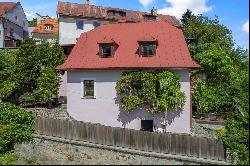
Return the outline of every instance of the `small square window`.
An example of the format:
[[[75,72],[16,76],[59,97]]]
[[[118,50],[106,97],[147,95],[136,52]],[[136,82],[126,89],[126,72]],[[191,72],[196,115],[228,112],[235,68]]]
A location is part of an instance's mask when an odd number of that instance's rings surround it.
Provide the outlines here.
[[[113,45],[111,44],[101,44],[100,47],[100,57],[105,58],[107,58],[112,57],[113,53]]]
[[[83,83],[84,88],[83,92],[84,90],[83,97],[90,97],[94,98],[94,80],[84,80]]]
[[[98,22],[93,22],[94,29],[95,28],[100,26],[100,23]]]
[[[83,30],[84,28],[84,21],[80,20],[77,20],[76,23],[77,29]]]
[[[156,42],[142,42],[144,43],[140,43],[139,52],[140,55],[147,57],[147,56],[151,56],[155,55],[156,51]]]

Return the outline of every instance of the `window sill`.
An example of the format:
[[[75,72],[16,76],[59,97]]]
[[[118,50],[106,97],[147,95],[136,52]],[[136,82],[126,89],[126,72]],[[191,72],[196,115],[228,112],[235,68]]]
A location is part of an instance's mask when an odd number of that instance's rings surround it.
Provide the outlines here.
[[[84,97],[80,98],[82,99],[97,99],[95,97],[91,97],[86,96]]]

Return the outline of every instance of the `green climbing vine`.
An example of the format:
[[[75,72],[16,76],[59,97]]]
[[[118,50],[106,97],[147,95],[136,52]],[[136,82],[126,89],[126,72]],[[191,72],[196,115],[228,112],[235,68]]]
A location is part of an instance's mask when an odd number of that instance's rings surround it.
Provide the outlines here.
[[[145,106],[149,112],[153,114],[163,112],[170,109],[176,110],[179,109],[183,109],[185,102],[186,98],[184,92],[180,91],[181,87],[180,80],[179,76],[172,72],[167,70],[159,70],[155,71],[137,71],[123,72],[121,79],[117,82],[116,89],[118,95],[120,99],[119,105],[122,110],[129,112]]]

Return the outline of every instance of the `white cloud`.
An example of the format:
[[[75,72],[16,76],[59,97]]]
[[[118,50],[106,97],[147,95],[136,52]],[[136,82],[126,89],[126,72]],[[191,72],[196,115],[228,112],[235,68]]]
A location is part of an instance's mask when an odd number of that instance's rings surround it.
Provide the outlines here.
[[[25,12],[25,15],[28,17],[34,17],[34,14],[33,13]]]
[[[249,34],[249,21],[250,20],[246,21],[242,27],[242,30],[248,34]]]
[[[143,5],[146,10],[148,6],[148,5],[154,2],[156,0],[139,0],[139,2]]]
[[[56,15],[56,10],[57,2],[53,1],[52,2],[41,4],[34,5],[32,6],[28,6],[24,7],[24,10],[26,15],[28,19],[29,20],[35,17],[36,17],[36,13],[38,13],[42,15],[48,15],[52,17],[55,17]]]
[[[187,9],[191,10],[195,15],[201,14],[212,10],[213,7],[212,6],[208,6],[206,3],[207,0],[167,0],[165,1],[171,5],[168,7],[163,8],[158,10],[158,13],[168,15],[172,15],[178,17],[176,18],[181,18],[183,13],[185,13]]]

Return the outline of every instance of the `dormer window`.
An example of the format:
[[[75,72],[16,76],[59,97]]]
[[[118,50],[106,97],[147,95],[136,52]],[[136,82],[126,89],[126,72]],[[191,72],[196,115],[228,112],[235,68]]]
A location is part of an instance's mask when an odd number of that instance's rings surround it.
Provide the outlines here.
[[[54,26],[50,24],[46,24],[45,27],[46,30],[53,30]]]
[[[147,20],[156,20],[157,16],[153,15],[144,15],[144,19]]]
[[[112,10],[108,10],[107,14],[109,15],[107,16],[116,16],[125,17],[126,16],[126,12],[122,11]]]
[[[113,43],[107,43],[103,44],[99,44],[99,50],[100,48],[99,53],[99,54],[101,58],[109,58],[113,56],[114,52],[114,47]]]
[[[152,41],[150,42],[139,42],[139,54],[144,57],[147,57],[155,55],[156,53],[157,42],[156,41]]]

